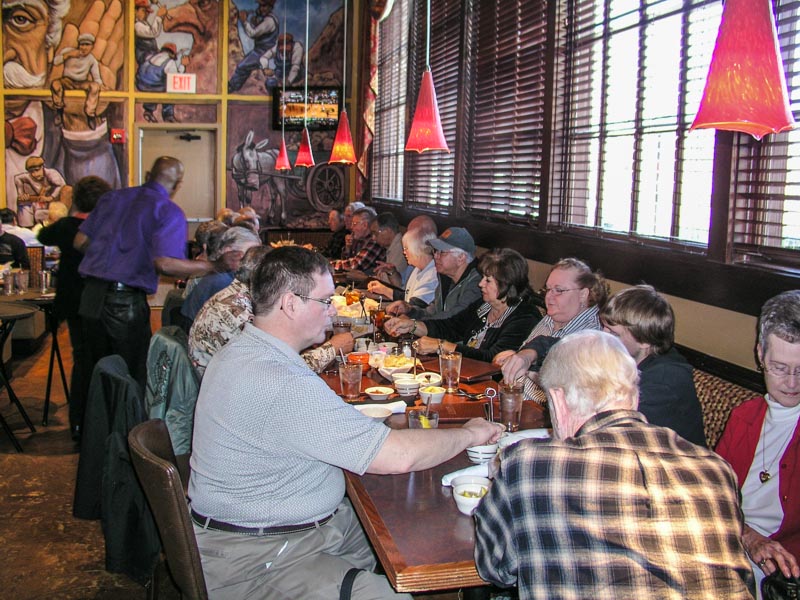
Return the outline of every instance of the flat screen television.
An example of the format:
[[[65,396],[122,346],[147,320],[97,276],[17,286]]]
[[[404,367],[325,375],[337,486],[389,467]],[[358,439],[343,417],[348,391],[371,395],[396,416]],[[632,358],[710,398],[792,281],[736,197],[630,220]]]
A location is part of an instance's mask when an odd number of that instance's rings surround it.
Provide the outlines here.
[[[338,123],[339,115],[341,108],[341,88],[308,86],[308,94],[307,125],[309,130],[336,130]],[[283,123],[286,130],[295,131],[302,131],[304,124],[305,104],[303,87],[288,87],[284,89],[277,87],[273,89],[273,129],[280,130]]]

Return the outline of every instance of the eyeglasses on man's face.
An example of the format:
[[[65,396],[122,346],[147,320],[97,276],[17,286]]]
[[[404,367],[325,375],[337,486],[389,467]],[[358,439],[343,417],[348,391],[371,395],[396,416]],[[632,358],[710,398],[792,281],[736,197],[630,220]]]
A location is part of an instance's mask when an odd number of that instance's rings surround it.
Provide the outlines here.
[[[329,308],[333,302],[332,298],[328,298],[322,299],[295,293],[296,296],[303,299],[313,301],[324,305]]]

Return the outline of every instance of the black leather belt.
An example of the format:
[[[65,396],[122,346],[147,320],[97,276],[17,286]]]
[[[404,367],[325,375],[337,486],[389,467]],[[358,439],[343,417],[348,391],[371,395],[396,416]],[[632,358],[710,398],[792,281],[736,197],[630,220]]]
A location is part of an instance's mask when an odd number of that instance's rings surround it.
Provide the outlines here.
[[[111,291],[122,292],[143,292],[143,290],[127,285],[121,282],[109,282],[109,288]]]
[[[323,519],[305,524],[282,526],[256,528],[244,527],[218,521],[202,515],[191,509],[191,515],[193,522],[202,528],[210,530],[256,536],[275,536],[296,533],[317,528],[329,522],[338,511],[338,509]]]

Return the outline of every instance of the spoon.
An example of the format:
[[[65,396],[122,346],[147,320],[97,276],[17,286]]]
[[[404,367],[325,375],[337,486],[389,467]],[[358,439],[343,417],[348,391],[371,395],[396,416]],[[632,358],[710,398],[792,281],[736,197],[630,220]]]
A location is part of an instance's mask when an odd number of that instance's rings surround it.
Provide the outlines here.
[[[467,397],[471,401],[482,400],[480,399],[486,398],[486,393],[480,392],[482,393],[471,393],[466,391],[459,388],[455,393],[458,395]]]

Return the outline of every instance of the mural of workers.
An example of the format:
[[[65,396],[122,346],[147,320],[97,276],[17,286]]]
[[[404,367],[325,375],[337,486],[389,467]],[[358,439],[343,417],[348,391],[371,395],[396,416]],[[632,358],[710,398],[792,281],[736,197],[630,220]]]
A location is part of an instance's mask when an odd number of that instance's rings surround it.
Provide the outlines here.
[[[150,0],[135,0],[135,13],[134,34],[135,58],[138,66],[143,64],[145,60],[159,51],[157,39],[163,32],[163,18],[167,13],[166,7],[159,6],[158,13],[151,18],[150,15],[154,12],[151,6]]]
[[[78,38],[78,48],[65,48],[54,58],[53,65],[63,65],[63,76],[52,81],[51,88],[53,103],[56,110],[55,125],[59,126],[63,125],[64,103],[64,90],[84,90],[87,95],[84,108],[89,128],[95,130],[97,125],[97,117],[96,113],[99,101],[101,87],[103,83],[100,74],[98,61],[91,53],[95,43],[95,36],[90,33],[83,33]]]
[[[73,0],[73,9],[70,14],[70,0],[2,0],[3,18],[3,70],[6,90],[48,89],[52,81],[63,76],[64,65],[51,63],[51,58],[61,55],[66,48],[77,49],[80,34],[94,32],[95,42],[91,51],[98,63],[99,79],[110,89],[116,89],[125,54],[123,6],[121,0],[104,0],[96,2]],[[108,123],[102,117],[109,109],[109,102],[99,102],[96,111],[96,130],[90,128],[85,102],[69,98],[64,105],[61,125],[57,125],[56,112],[46,102],[22,96],[18,98],[6,94],[4,107],[6,138],[6,200],[11,205],[17,197],[14,175],[24,173],[27,159],[32,156],[42,157],[47,165],[62,173],[67,182],[73,182],[88,174],[100,176],[119,188],[123,178],[120,166],[124,161],[118,159],[108,139]],[[67,14],[79,15],[74,20],[66,21]],[[124,126],[121,118],[118,126]]]
[[[159,52],[148,58],[140,65],[136,75],[136,85],[138,90],[149,92],[166,92],[167,77],[169,73],[183,73],[190,60],[188,56],[182,56],[178,61],[178,52],[174,43],[166,43]],[[162,103],[162,117],[164,121],[173,123],[178,122],[174,115],[174,104]],[[144,112],[143,116],[146,121],[156,123],[155,113],[158,103],[143,103]]]
[[[240,90],[252,72],[260,68],[260,61],[262,56],[275,46],[279,33],[279,24],[277,18],[271,13],[276,0],[258,0],[258,8],[251,14],[244,10],[238,10],[238,18],[246,35],[252,40],[253,47],[237,65],[235,70],[228,83],[228,93],[234,93]]]
[[[16,208],[19,225],[23,227],[33,226],[37,222],[41,222],[47,218],[48,208],[49,203],[58,200],[66,183],[61,173],[54,169],[46,168],[44,160],[38,156],[30,156],[25,163],[25,172],[14,175],[14,183],[16,190]]]
[[[260,62],[266,78],[265,83],[265,89],[270,92],[273,87],[283,85],[284,77],[286,86],[300,85],[303,81],[304,73],[304,46],[299,42],[295,41],[292,33],[284,33],[278,36],[276,45],[265,53],[261,58]]]

